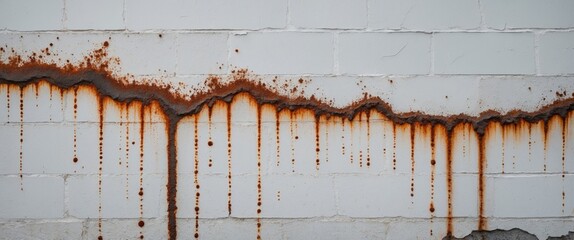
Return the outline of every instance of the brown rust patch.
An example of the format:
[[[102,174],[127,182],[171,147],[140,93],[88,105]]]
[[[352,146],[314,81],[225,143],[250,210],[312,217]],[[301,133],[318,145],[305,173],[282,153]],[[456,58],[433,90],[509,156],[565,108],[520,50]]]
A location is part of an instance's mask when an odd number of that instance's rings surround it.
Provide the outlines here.
[[[189,97],[173,93],[170,86],[158,82],[130,83],[132,77],[114,75],[111,65],[118,64],[120,60],[107,56],[107,50],[111,42],[107,41],[102,44],[102,48],[95,50],[81,62],[77,64],[68,63],[62,66],[45,62],[42,57],[52,53],[44,49],[41,54],[25,60],[17,55],[10,56],[7,62],[0,63],[0,84],[8,84],[7,98],[9,110],[10,86],[23,87],[43,80],[60,89],[62,104],[64,91],[76,86],[89,86],[94,88],[99,98],[100,122],[100,166],[98,174],[99,180],[98,184],[100,201],[99,210],[99,230],[101,238],[101,178],[103,163],[103,109],[102,102],[104,98],[127,103],[137,101],[146,106],[155,101],[159,104],[167,121],[168,147],[168,180],[167,189],[169,238],[174,240],[177,236],[176,220],[177,170],[176,139],[177,123],[184,116],[198,113],[204,105],[211,106],[219,100],[229,103],[236,94],[246,93],[256,99],[258,105],[271,104],[279,111],[286,109],[290,110],[291,116],[292,167],[294,172],[294,141],[298,139],[296,128],[297,120],[293,115],[294,111],[301,109],[312,111],[315,116],[328,115],[342,117],[343,132],[346,118],[352,126],[356,114],[373,110],[380,113],[393,123],[393,169],[396,170],[397,131],[396,125],[431,124],[444,130],[446,134],[447,161],[446,162],[448,203],[447,208],[447,234],[452,235],[452,201],[453,127],[461,123],[470,124],[483,146],[482,139],[486,126],[492,122],[499,122],[504,125],[515,124],[521,121],[532,123],[544,121],[544,150],[547,151],[548,121],[553,115],[565,118],[568,112],[574,109],[574,97],[557,101],[534,112],[512,111],[504,115],[491,111],[482,112],[477,118],[465,115],[443,116],[430,115],[418,112],[402,113],[395,113],[391,107],[380,98],[367,96],[345,107],[337,108],[314,97],[307,98],[287,96],[279,94],[273,88],[255,80],[249,75],[247,70],[234,70],[230,82],[224,83],[218,77],[212,76],[205,81],[208,91],[201,91]],[[228,127],[228,144],[230,145],[230,127]],[[345,156],[345,141],[343,141],[342,151]],[[484,186],[479,188],[479,192],[484,192]],[[353,144],[353,132],[349,144]],[[21,124],[23,124],[23,113],[21,113]],[[229,172],[229,183],[231,183],[231,172]],[[479,167],[479,171],[484,171],[483,167]],[[199,191],[197,191],[197,201],[199,198]],[[351,161],[353,156],[351,151],[350,155]],[[483,172],[478,174],[483,178]],[[229,170],[231,168],[229,156]],[[485,158],[482,153],[480,158]],[[260,139],[258,145],[260,151]]]

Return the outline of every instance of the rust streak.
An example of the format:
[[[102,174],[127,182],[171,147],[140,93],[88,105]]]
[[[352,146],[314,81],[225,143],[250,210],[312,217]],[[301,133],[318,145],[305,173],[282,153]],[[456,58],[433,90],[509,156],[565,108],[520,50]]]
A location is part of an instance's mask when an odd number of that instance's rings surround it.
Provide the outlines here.
[[[413,200],[414,194],[414,187],[415,167],[415,124],[411,124],[410,127],[410,133],[411,151],[410,155],[411,161],[411,177],[410,190],[411,204],[414,204],[414,198]]]
[[[367,135],[367,150],[366,148],[367,153],[366,166],[369,167],[370,167],[371,163],[370,144],[370,138],[371,140],[370,134],[371,130],[370,123],[370,111],[367,111],[366,113]]]
[[[485,201],[485,174],[484,172],[486,163],[485,154],[485,142],[483,134],[479,134],[478,137],[479,150],[478,165],[478,198],[479,196],[478,203],[478,230],[485,230],[487,227],[487,223],[485,215],[484,217]]]
[[[562,153],[561,159],[562,175],[561,173],[562,181],[562,213],[566,212],[565,211],[565,179],[566,167],[565,163],[566,153],[566,148],[567,144],[566,143],[567,139],[567,135],[568,127],[567,129],[568,124],[567,121],[568,121],[566,117],[562,117],[562,129],[561,134],[562,140]]]
[[[434,215],[435,210],[434,203],[434,196],[435,186],[434,184],[436,168],[436,162],[435,141],[435,130],[434,125],[430,125],[430,136],[431,158],[430,163],[431,167],[430,186],[431,191],[430,202],[430,204],[429,209],[431,217],[430,216],[431,226],[430,234],[432,237],[433,233],[433,230],[432,230],[434,218],[435,214]]]
[[[447,130],[446,145],[446,153],[447,157],[446,162],[446,169],[447,191],[447,236],[452,236],[453,232],[453,197],[452,199],[453,193],[453,181],[452,177],[453,171],[452,164],[452,140],[453,134],[452,130]]]
[[[198,179],[199,169],[199,147],[198,124],[198,115],[195,115],[194,118],[194,181],[196,198],[195,199],[195,222],[194,235],[195,239],[199,239],[199,215],[200,209],[199,205],[200,195],[199,189],[200,191],[199,177]]]
[[[78,103],[78,88],[76,85],[73,90],[73,162],[76,163],[78,162],[77,149],[77,123]]]
[[[279,167],[280,165],[280,111],[276,111],[275,120],[276,140],[276,166]]]
[[[20,105],[19,110],[20,108],[20,123],[19,127],[20,127],[20,136],[19,155],[19,167],[20,187],[21,191],[23,191],[23,154],[24,134],[24,104],[23,87],[21,86],[20,85],[19,92],[20,100],[19,98]]]
[[[261,239],[261,227],[262,223],[261,222],[262,200],[262,192],[261,161],[261,151],[262,137],[261,132],[262,124],[261,117],[262,119],[261,109],[261,105],[258,105],[257,108],[257,198],[257,239]]]
[[[228,200],[228,215],[231,216],[232,210],[232,201],[231,203],[232,197],[232,147],[231,143],[232,131],[231,125],[232,117],[231,107],[231,103],[227,103],[227,110],[226,114],[227,122],[226,121],[227,129],[227,149],[228,171],[227,177],[228,183],[228,194],[227,192]]]
[[[103,239],[102,228],[102,184],[103,162],[103,157],[104,123],[104,100],[102,96],[98,100],[99,124],[99,157],[98,180],[98,199],[99,197],[98,204],[98,227],[99,239]]]
[[[143,182],[144,160],[144,153],[145,119],[145,106],[142,104],[140,108],[140,144],[139,149],[140,147],[139,178],[139,211],[140,216],[139,217],[139,222],[142,224],[139,224],[140,228],[143,228],[144,224],[143,219],[143,197],[144,193]],[[143,238],[143,230],[140,230],[140,238]]]
[[[315,144],[316,150],[315,148],[316,156],[316,170],[319,170],[320,164],[320,156],[319,158],[320,150],[320,117],[319,115],[315,115]]]

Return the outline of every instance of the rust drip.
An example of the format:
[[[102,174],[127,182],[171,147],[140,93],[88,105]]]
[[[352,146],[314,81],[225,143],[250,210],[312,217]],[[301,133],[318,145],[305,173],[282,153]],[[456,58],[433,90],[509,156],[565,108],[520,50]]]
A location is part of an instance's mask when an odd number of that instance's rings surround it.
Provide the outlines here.
[[[320,151],[320,117],[319,115],[315,115],[315,144],[316,150],[315,148],[316,156],[316,170],[319,170],[320,164],[320,155],[319,157]]]
[[[396,129],[396,125],[394,123],[393,126],[393,155],[392,153],[393,161],[393,170],[396,170],[397,158],[396,159],[397,143],[397,139],[396,135],[397,135]]]
[[[19,98],[20,106],[19,105],[20,114],[19,112],[20,118],[20,130],[19,128],[20,135],[19,156],[19,167],[20,187],[22,192],[23,190],[23,154],[24,134],[24,105],[23,92],[23,88],[24,87],[20,86],[19,90],[20,100]]]
[[[370,111],[367,111],[366,114],[367,133],[367,145],[366,152],[367,150],[366,165],[368,167],[370,167],[371,163],[370,145],[370,138],[371,140],[370,133]]]
[[[275,120],[276,140],[276,166],[279,167],[280,165],[280,111],[276,111]]]
[[[397,124],[431,124],[444,127],[447,133],[447,173],[448,203],[447,233],[452,235],[452,128],[461,122],[471,124],[475,132],[480,136],[484,133],[486,126],[492,122],[499,122],[504,125],[516,123],[522,120],[530,123],[545,121],[544,129],[545,171],[548,134],[547,120],[554,115],[565,117],[566,113],[574,109],[574,98],[557,101],[532,112],[512,111],[503,115],[493,111],[486,111],[475,117],[465,115],[443,116],[429,115],[417,112],[403,113],[395,113],[391,107],[381,99],[376,97],[366,97],[339,109],[314,97],[309,98],[280,95],[272,88],[250,76],[244,69],[234,71],[228,83],[224,83],[217,77],[211,76],[205,82],[207,90],[198,92],[190,96],[174,93],[168,84],[163,85],[157,82],[133,83],[133,76],[118,76],[112,72],[110,65],[120,61],[107,56],[107,49],[110,43],[105,41],[100,49],[96,49],[80,63],[61,66],[44,62],[40,59],[25,60],[18,56],[11,56],[7,62],[0,63],[0,83],[22,87],[42,81],[46,81],[53,86],[60,88],[61,107],[62,112],[64,107],[63,95],[66,90],[76,86],[87,86],[93,88],[99,97],[100,123],[100,169],[98,173],[99,203],[99,230],[101,238],[101,183],[103,160],[103,134],[102,99],[108,97],[113,101],[129,103],[137,100],[146,106],[153,101],[158,103],[169,123],[167,127],[168,137],[168,179],[167,190],[169,239],[177,238],[176,218],[177,168],[176,141],[177,122],[184,116],[196,114],[206,105],[212,105],[217,99],[229,103],[238,93],[247,93],[256,99],[258,105],[271,104],[278,110],[287,109],[291,112],[291,137],[297,139],[294,129],[293,112],[299,109],[308,109],[321,116],[337,116],[350,121],[359,113],[371,110],[377,111],[393,123],[393,169],[396,170]],[[294,172],[294,142],[292,138],[292,163]],[[349,142],[353,145],[353,139]]]
[[[140,216],[139,217],[139,225],[142,229],[144,225],[143,218],[143,198],[144,194],[143,181],[144,161],[144,157],[145,123],[145,106],[142,104],[140,108],[140,142],[139,146],[140,150],[139,169],[139,212]],[[142,240],[144,236],[142,230],[140,230],[140,237]]]
[[[258,105],[257,108],[257,198],[257,239],[261,239],[261,222],[262,200],[262,192],[261,161],[261,149],[262,139],[261,130],[262,124],[261,117],[262,119],[261,109],[261,105]]]
[[[211,147],[213,146],[212,131],[212,114],[213,108],[212,106],[208,106],[208,145],[209,149],[208,154],[209,154],[208,159],[208,167],[211,168],[213,164],[213,159]]]
[[[126,115],[126,131],[125,140],[125,159],[126,183],[125,187],[126,195],[126,199],[129,199],[129,166],[130,146],[130,131],[129,110],[129,105],[127,106]]]
[[[53,86],[50,85],[49,88],[49,109],[52,109],[53,91]],[[49,117],[49,121],[52,121],[52,113],[50,110]]]
[[[546,172],[548,163],[548,152],[547,154],[548,146],[548,133],[549,135],[548,128],[548,121],[544,121],[544,133],[541,135],[543,135],[544,149],[544,172]]]
[[[350,137],[349,141],[350,145],[349,150],[349,159],[351,164],[355,163],[354,162],[354,141],[355,141],[354,137],[354,133],[353,129],[354,127],[353,120],[349,120],[349,127]]]
[[[167,146],[168,160],[167,166],[168,170],[167,196],[168,208],[167,207],[168,215],[168,235],[170,240],[177,240],[177,224],[176,220],[177,212],[177,169],[178,165],[177,154],[177,125],[181,117],[172,113],[168,112],[165,114],[167,115],[168,123],[166,127],[168,135],[168,142]],[[197,193],[197,197],[199,197],[199,193]]]
[[[196,197],[195,200],[195,222],[194,235],[195,239],[199,239],[199,219],[200,205],[199,207],[200,194],[199,190],[200,190],[199,180],[198,176],[199,172],[199,147],[198,124],[198,115],[195,115],[194,118],[194,181]]]
[[[532,124],[528,124],[528,157],[529,163],[532,159],[531,157],[532,155]]]
[[[431,192],[430,199],[430,204],[429,208],[431,225],[430,235],[432,236],[433,234],[433,230],[432,230],[435,213],[434,201],[435,187],[434,182],[435,178],[436,166],[436,162],[435,141],[435,130],[434,125],[430,125],[430,139],[431,155],[430,166],[431,164],[430,185]]]
[[[411,204],[414,204],[414,199],[413,201],[414,193],[414,188],[415,180],[414,182],[415,172],[415,125],[411,123],[410,128],[410,133],[411,151],[410,155],[411,161],[411,177],[410,190]]]
[[[479,150],[478,163],[478,198],[479,196],[478,203],[478,230],[485,230],[487,227],[487,223],[485,215],[484,217],[485,201],[485,174],[484,172],[486,164],[485,153],[485,142],[483,134],[479,134],[478,137]]]
[[[565,188],[564,190],[565,184],[565,179],[566,167],[565,163],[566,151],[567,131],[568,131],[567,127],[568,125],[566,116],[565,118],[564,116],[562,119],[562,132],[561,130],[562,144],[561,162],[562,172],[561,176],[562,178],[562,213],[566,212],[565,211]]]
[[[505,144],[506,140],[506,129],[503,124],[501,130],[501,132],[502,137],[501,146],[501,173],[505,174],[505,156],[506,148]]]
[[[10,123],[10,101],[11,97],[10,96],[10,92],[11,86],[9,85],[7,85],[6,100],[7,98],[7,123]]]
[[[325,150],[324,153],[325,151],[324,159],[325,157],[325,162],[329,162],[329,127],[330,126],[329,124],[330,118],[328,117],[326,118],[325,135]]]
[[[295,172],[295,133],[295,129],[293,121],[294,116],[293,111],[290,111],[290,125],[291,149],[291,162],[292,172]]]
[[[360,133],[358,138],[359,152],[359,167],[362,168],[363,166],[363,147],[361,135]],[[358,124],[359,132],[363,132],[362,123],[362,113],[358,115]]]
[[[78,162],[77,147],[77,120],[78,100],[78,88],[76,85],[73,90],[73,162],[76,163]]]
[[[383,131],[382,129],[383,134],[383,138],[382,155],[384,160],[386,161],[387,159],[387,137],[386,130],[387,132],[386,125],[384,121],[382,122],[383,126]]]
[[[231,124],[232,116],[231,109],[231,105],[229,102],[227,105],[227,111],[226,115],[227,121],[226,123],[227,127],[227,151],[228,169],[228,173],[227,177],[228,181],[228,215],[231,216],[232,208],[232,201],[231,203],[232,197],[232,154],[231,135],[232,137],[231,130],[232,132]]]
[[[60,108],[61,112],[64,112],[64,102],[65,104],[64,99],[65,90],[64,88],[60,88],[60,103],[61,101]]]
[[[446,169],[447,191],[447,236],[452,236],[453,232],[453,198],[452,200],[453,192],[453,180],[452,163],[453,165],[452,158],[452,140],[453,134],[452,130],[447,130],[446,145],[447,150]]]
[[[104,101],[101,96],[98,100],[99,124],[99,157],[98,180],[98,199],[99,197],[98,204],[98,225],[99,239],[103,239],[102,232],[102,184],[103,162],[103,158],[104,124]]]
[[[342,154],[343,158],[346,154],[345,147],[345,118],[342,118],[341,121],[341,129],[342,129],[341,137],[342,147],[341,145]]]

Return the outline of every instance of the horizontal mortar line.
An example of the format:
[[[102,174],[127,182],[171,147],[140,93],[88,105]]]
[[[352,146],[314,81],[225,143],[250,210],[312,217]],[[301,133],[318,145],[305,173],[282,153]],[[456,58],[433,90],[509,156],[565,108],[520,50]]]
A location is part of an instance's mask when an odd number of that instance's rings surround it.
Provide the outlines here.
[[[141,29],[117,28],[119,29],[57,29],[35,30],[4,29],[0,31],[0,34],[7,33],[97,33],[127,33],[131,34],[144,33],[161,33],[165,34],[174,33],[195,33],[214,32],[239,33],[237,34],[259,32],[263,33],[268,32],[301,32],[305,33],[310,32],[325,33],[329,33],[337,31],[355,33],[420,33],[424,34],[441,33],[531,33],[536,31],[541,32],[547,31],[566,32],[574,31],[574,27],[552,28],[553,27],[529,28],[508,28],[504,29],[492,28],[482,28],[478,27],[474,28],[446,29],[420,29],[412,28],[408,29],[378,28],[363,27],[351,28],[339,28],[335,27],[323,28],[301,27],[289,28],[271,28],[266,27],[262,28],[177,28],[161,29],[157,28]]]
[[[372,77],[395,78],[435,77],[574,77],[574,73],[550,74],[520,73],[511,73],[507,74],[493,73],[492,74],[488,73],[455,73],[451,74],[443,73],[436,73],[432,75],[428,74],[399,74],[377,73],[365,73],[361,74],[347,73],[336,74],[310,73],[287,73],[289,74],[281,73],[270,73],[258,74],[254,72],[250,75],[253,77],[263,77],[263,80],[271,80],[266,78],[272,78],[277,77],[288,78],[286,79],[278,79],[281,81],[296,80],[300,78],[327,77]],[[215,75],[221,77],[233,77],[233,74],[177,74],[173,76],[176,80],[180,78],[202,78],[200,77],[208,78]],[[134,77],[146,77],[150,78],[157,77],[163,78],[164,76],[160,75],[146,74],[136,75]],[[203,84],[201,82],[191,82],[188,86]],[[199,89],[200,92],[208,89]],[[283,82],[276,83],[280,86]],[[137,78],[135,82],[139,81]]]
[[[98,173],[53,173],[55,174],[47,173],[22,173],[23,177],[30,178],[53,177],[69,178],[70,177],[97,177],[101,176]],[[124,174],[118,173],[120,174],[105,174],[101,175],[103,177],[116,177],[135,176],[140,176],[139,173],[132,173]],[[144,172],[143,176],[154,177],[164,177],[168,175],[162,172],[150,173],[146,173]],[[20,178],[20,173],[16,174],[0,174],[0,177],[13,178]],[[133,170],[136,171],[138,170]]]

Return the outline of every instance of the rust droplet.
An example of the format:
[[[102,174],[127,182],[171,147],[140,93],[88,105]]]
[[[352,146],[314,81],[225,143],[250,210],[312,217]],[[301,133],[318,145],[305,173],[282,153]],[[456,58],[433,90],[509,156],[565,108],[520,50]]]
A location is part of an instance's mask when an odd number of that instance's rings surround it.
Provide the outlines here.
[[[198,194],[196,193],[199,193],[199,179],[198,175],[199,171],[199,144],[198,123],[198,115],[195,115],[194,118],[194,169],[195,167],[194,174],[194,183],[196,186],[195,212],[195,226],[194,233],[195,231],[195,236],[199,236],[199,204],[200,198]]]
[[[262,139],[261,131],[262,125],[261,120],[262,116],[261,112],[262,110],[260,105],[258,105],[257,108],[257,183],[258,181],[257,188],[257,194],[258,198],[257,205],[257,238],[260,239],[261,237],[261,210],[262,200],[261,171],[261,149]]]
[[[140,159],[139,184],[140,189],[139,200],[139,211],[140,217],[139,226],[142,227],[144,223],[142,219],[143,217],[144,210],[143,209],[143,178],[144,156],[144,143],[145,137],[144,139],[145,133],[145,107],[143,103],[142,103],[140,107],[140,147],[139,145],[140,151]],[[140,236],[143,236],[143,232],[140,231]]]
[[[208,141],[207,145],[208,143],[208,146],[213,146],[213,141]]]
[[[143,220],[141,220],[138,222],[138,226],[140,227],[144,227],[145,224]]]
[[[24,103],[23,88],[21,85],[19,89],[20,93],[20,100],[19,98],[20,104],[20,132],[19,161],[19,166],[20,186],[21,190],[23,190],[23,153],[24,133]]]

